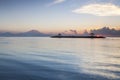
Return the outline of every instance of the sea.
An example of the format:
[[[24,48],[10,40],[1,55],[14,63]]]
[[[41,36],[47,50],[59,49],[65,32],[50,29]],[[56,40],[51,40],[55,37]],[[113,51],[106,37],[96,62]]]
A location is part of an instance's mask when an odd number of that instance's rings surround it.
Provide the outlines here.
[[[40,37],[0,37],[0,80],[120,80],[120,37],[108,37],[104,39],[98,39],[72,38],[60,38]]]

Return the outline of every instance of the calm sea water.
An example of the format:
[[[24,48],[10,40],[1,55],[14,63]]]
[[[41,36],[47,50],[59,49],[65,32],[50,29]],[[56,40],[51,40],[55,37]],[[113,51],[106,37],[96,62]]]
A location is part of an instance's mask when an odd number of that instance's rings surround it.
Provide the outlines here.
[[[59,39],[44,37],[46,38],[36,37],[1,37],[0,40],[0,80],[120,80],[120,38],[116,38],[96,39]]]

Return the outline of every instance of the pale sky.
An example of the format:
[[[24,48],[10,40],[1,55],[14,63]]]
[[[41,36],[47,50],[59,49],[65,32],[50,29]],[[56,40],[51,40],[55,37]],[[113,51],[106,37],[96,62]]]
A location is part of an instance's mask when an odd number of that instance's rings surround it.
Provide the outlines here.
[[[100,28],[106,26],[113,28],[120,28],[120,0],[0,0],[0,31],[7,31],[20,32],[27,31],[33,29],[43,32],[47,33],[48,32],[59,32],[72,29],[79,30],[91,29],[96,28]]]

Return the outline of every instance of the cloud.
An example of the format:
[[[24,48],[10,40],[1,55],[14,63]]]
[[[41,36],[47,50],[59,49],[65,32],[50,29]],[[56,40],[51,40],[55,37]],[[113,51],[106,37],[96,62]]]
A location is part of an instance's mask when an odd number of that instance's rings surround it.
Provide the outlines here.
[[[53,4],[56,4],[64,2],[66,0],[54,0]]]
[[[77,34],[77,30],[74,30],[70,29],[69,31],[75,33],[73,34]]]
[[[112,36],[116,37],[114,36],[119,37],[120,35],[120,30],[118,30],[114,28],[110,29],[109,27],[103,27],[103,28],[91,30],[91,32],[96,34],[97,35],[101,35]]]
[[[109,4],[111,3],[107,4],[92,4],[86,5],[72,11],[73,12],[79,14],[83,13],[90,14],[98,16],[120,16],[120,7],[113,4]]]
[[[65,1],[66,0],[54,0],[53,2],[48,5],[49,6],[50,6],[61,3]]]

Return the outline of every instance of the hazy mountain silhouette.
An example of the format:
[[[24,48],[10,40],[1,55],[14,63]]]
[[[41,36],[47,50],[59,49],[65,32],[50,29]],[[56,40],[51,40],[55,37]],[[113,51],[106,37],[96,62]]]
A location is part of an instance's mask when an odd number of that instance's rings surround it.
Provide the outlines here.
[[[13,36],[15,34],[8,32],[0,32],[0,36],[7,36],[5,37],[9,36]]]
[[[36,30],[31,30],[27,32],[18,33],[6,32],[0,32],[0,36],[3,37],[43,37],[48,36],[50,35],[46,34],[40,32]]]
[[[54,34],[48,34],[42,33],[36,30],[30,30],[30,31],[18,33],[6,32],[0,32],[0,37],[44,37],[49,36]],[[94,29],[89,32],[94,33],[97,35],[101,35],[115,37],[120,37],[120,30],[117,30],[113,28],[111,29],[108,27],[104,27],[99,29]],[[76,35],[90,35],[89,34],[86,29],[83,34],[78,34],[77,31],[78,30],[69,30],[72,32]]]

